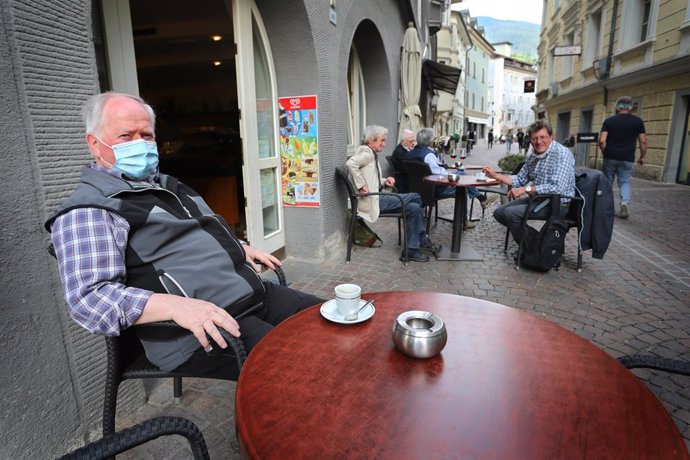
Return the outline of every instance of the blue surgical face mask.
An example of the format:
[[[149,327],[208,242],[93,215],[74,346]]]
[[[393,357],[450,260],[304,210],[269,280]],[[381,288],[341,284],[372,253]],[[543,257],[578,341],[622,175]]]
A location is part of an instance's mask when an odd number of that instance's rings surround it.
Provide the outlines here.
[[[110,164],[101,157],[100,160],[105,163],[114,170],[122,173],[134,179],[144,179],[154,171],[155,171],[158,165],[158,154],[156,142],[139,139],[110,146],[95,136],[102,144],[112,149],[115,157],[115,164]]]

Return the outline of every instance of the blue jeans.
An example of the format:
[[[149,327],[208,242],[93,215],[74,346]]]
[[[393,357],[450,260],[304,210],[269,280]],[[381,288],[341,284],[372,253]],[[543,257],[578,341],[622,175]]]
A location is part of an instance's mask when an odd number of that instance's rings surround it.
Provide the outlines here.
[[[630,203],[631,186],[630,183],[634,165],[633,162],[618,160],[604,159],[603,168],[603,172],[606,177],[611,183],[613,185],[616,175],[620,191],[620,197],[621,203]]]
[[[406,225],[405,232],[408,250],[412,253],[416,251],[420,248],[420,237],[425,231],[422,202],[419,194],[415,193],[398,194],[403,200],[403,204],[406,216]],[[379,207],[381,213],[392,212],[399,212],[401,208],[401,204],[399,199],[395,197],[382,195],[384,196],[379,196]]]

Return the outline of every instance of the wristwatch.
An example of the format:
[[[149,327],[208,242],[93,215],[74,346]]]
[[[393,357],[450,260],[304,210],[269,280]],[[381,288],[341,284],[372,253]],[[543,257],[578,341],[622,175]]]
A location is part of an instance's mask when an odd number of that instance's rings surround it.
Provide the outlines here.
[[[526,193],[528,193],[528,194],[532,192],[532,188],[531,185],[527,185],[525,188]]]

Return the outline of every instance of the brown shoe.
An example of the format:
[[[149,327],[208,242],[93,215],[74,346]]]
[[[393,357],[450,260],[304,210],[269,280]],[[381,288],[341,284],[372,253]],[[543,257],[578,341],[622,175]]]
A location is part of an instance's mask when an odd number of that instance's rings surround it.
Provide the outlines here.
[[[482,209],[486,210],[498,197],[498,195],[494,193],[490,193],[492,194],[487,194],[486,199],[480,202],[481,204]]]

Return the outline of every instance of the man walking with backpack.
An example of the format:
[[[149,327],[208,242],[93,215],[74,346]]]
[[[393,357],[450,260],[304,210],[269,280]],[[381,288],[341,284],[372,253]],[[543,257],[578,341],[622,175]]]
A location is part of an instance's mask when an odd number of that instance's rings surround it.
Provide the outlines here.
[[[604,121],[599,137],[599,145],[604,155],[603,172],[612,185],[615,177],[617,177],[620,193],[620,217],[626,220],[629,216],[630,189],[630,181],[634,166],[635,152],[638,140],[641,154],[637,164],[643,165],[646,157],[647,145],[647,138],[644,123],[639,117],[631,114],[633,107],[633,100],[627,96],[621,96],[616,102],[616,115],[608,118]]]
[[[482,168],[486,175],[512,187],[508,196],[515,199],[497,208],[494,213],[495,220],[508,227],[514,239],[519,245],[522,238],[523,220],[526,208],[531,195],[540,194],[559,194],[565,197],[573,197],[575,192],[574,158],[570,150],[553,140],[553,131],[549,123],[545,120],[538,120],[530,126],[527,134],[530,138],[533,150],[528,156],[523,166],[516,175],[497,174],[489,165]],[[532,218],[546,218],[551,215],[551,209],[548,205],[535,212],[533,210]],[[565,216],[570,202],[570,198],[561,198],[560,209],[561,216]]]

